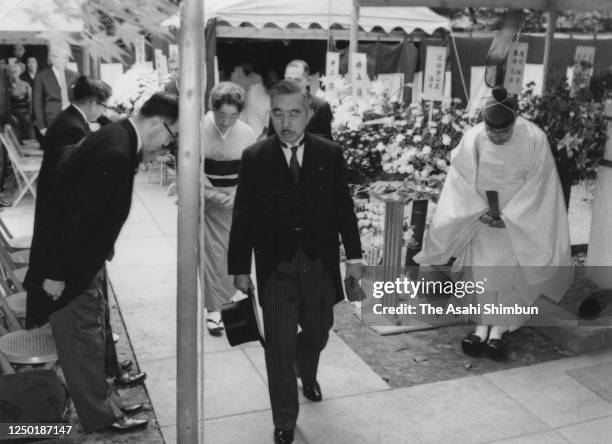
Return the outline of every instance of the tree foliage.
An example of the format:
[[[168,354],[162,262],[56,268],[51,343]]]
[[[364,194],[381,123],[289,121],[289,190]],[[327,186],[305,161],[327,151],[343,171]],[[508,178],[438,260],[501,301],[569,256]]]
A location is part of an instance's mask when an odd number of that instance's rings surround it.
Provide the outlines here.
[[[170,0],[47,0],[46,8],[32,9],[28,11],[34,21],[38,21],[44,24],[49,29],[38,35],[54,44],[77,45],[89,50],[90,54],[105,61],[122,58],[128,54],[128,50],[132,44],[136,44],[143,35],[154,35],[170,38],[170,31],[161,25],[164,20],[177,12],[178,8],[176,1]],[[83,25],[83,32],[76,34],[69,34],[56,29],[52,20],[52,16],[61,16],[70,21],[81,21]]]
[[[433,8],[436,12],[450,18],[453,28],[458,31],[491,31],[500,29],[508,9],[498,8],[466,8],[462,9],[440,8]],[[557,21],[557,32],[593,33],[612,32],[612,11],[559,11]],[[534,10],[526,10],[527,14],[522,32],[545,32],[548,25],[548,18],[544,11]]]

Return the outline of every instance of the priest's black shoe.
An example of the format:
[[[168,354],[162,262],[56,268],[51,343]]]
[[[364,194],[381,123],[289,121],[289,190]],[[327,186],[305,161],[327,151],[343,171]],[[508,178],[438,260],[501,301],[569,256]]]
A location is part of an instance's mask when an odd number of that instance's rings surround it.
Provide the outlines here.
[[[12,204],[4,200],[5,199],[0,198],[0,207],[10,207]]]
[[[122,374],[114,379],[115,385],[122,388],[131,387],[142,384],[146,378],[146,373],[141,372],[134,374],[127,373],[122,373]]]
[[[274,440],[275,444],[289,444],[293,442],[294,438],[294,430],[292,429],[287,430],[275,428],[274,435]]]
[[[481,337],[475,334],[470,334],[462,340],[461,344],[463,352],[468,355],[474,357],[478,357],[482,356],[485,350],[486,346],[486,342],[480,338]]]
[[[314,385],[304,385],[303,388],[303,393],[306,398],[312,401],[317,402],[321,401],[322,400],[322,396],[321,389],[318,383],[316,381]]]
[[[126,360],[119,362],[119,367],[122,373],[129,372],[133,367],[133,361],[128,359],[129,360]]]
[[[118,432],[128,432],[146,427],[148,423],[148,419],[142,419],[132,418],[125,416],[118,420],[110,426],[111,429]]]
[[[507,361],[507,351],[506,342],[503,338],[501,339],[489,339],[486,346],[486,356],[491,359],[498,361]]]

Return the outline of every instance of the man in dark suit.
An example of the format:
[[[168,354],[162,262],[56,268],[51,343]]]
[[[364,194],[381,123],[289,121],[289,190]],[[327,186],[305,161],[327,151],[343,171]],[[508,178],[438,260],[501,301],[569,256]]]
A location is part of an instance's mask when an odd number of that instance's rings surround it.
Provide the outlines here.
[[[27,82],[33,90],[34,84],[34,80],[36,76],[38,69],[38,63],[36,58],[32,56],[28,56],[26,60],[24,72],[20,75],[20,79]]]
[[[310,119],[306,128],[306,132],[332,140],[331,123],[333,119],[333,114],[330,105],[325,100],[315,96],[310,96],[310,106],[312,110],[312,114]],[[308,79],[310,72],[309,64],[302,60],[293,60],[287,65],[285,70],[284,79],[292,81],[299,85],[303,93],[309,92]],[[275,135],[275,130],[271,120],[268,126],[268,136]]]
[[[295,82],[283,80],[272,87],[270,94],[272,121],[277,135],[252,145],[243,152],[234,207],[228,254],[229,274],[235,275],[234,283],[237,289],[246,292],[253,287],[250,276],[252,250],[255,254],[259,299],[263,311],[266,345],[265,352],[268,381],[275,431],[275,443],[291,443],[298,412],[296,369],[302,381],[304,395],[313,402],[322,400],[321,389],[316,379],[320,353],[326,344],[333,321],[333,305],[343,298],[339,262],[339,234],[342,239],[348,260],[347,274],[357,279],[361,278],[361,246],[353,202],[346,180],[346,166],[340,146],[324,138],[304,132],[312,112],[308,102],[309,98]],[[298,323],[303,330],[296,335]]]
[[[69,58],[69,54],[68,50],[55,46],[51,46],[49,56],[49,60],[50,66],[38,73],[34,81],[33,94],[33,104],[34,124],[39,133],[39,140],[44,136],[48,127],[59,113],[69,105],[72,98],[72,86],[80,74],[65,68]]]
[[[110,427],[122,432],[146,425],[148,420],[127,417],[118,404],[118,397],[114,397],[112,384],[107,385],[105,370],[106,331],[104,317],[106,302],[103,286],[105,261],[112,256],[115,241],[130,211],[135,172],[142,157],[155,158],[159,148],[175,138],[178,116],[178,100],[175,96],[164,93],[156,93],[144,103],[138,115],[106,126],[86,138],[71,158],[64,172],[71,191],[62,207],[66,228],[63,244],[67,247],[57,251],[58,275],[44,286],[53,298],[57,298],[56,311],[49,317],[55,340],[60,364],[84,430],[88,433]]]
[[[59,265],[50,252],[62,246],[57,244],[61,236],[61,231],[65,228],[60,222],[62,216],[61,205],[68,190],[62,187],[62,180],[58,171],[65,162],[67,157],[74,152],[78,143],[90,134],[89,122],[96,119],[105,109],[100,105],[111,96],[111,87],[100,80],[82,76],[75,82],[73,102],[53,120],[45,135],[44,154],[38,180],[33,237],[28,272],[25,278],[24,285],[28,292],[26,316],[26,327],[31,328],[39,326],[48,322],[48,317],[53,310],[53,302],[46,294],[43,288],[45,278],[58,280]]]

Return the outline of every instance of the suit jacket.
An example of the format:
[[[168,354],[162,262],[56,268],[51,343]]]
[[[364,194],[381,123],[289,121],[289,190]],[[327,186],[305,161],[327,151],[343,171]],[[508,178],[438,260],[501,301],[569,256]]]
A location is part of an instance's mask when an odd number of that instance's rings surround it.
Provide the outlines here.
[[[65,291],[59,301],[60,308],[87,289],[113,250],[115,242],[130,210],[134,179],[138,166],[137,135],[133,125],[125,119],[104,127],[87,137],[72,157],[63,173],[71,190],[64,207],[66,228],[64,232],[64,251],[59,259],[62,266],[62,274],[66,283]]]
[[[306,132],[332,140],[331,126],[331,122],[333,119],[333,114],[330,105],[325,100],[315,96],[311,96],[311,109],[313,110],[313,114],[306,128]],[[270,118],[268,126],[268,137],[276,134]]]
[[[31,88],[33,88],[36,75],[35,76],[33,79],[26,70],[20,75],[20,79],[26,82],[30,85]]]
[[[229,242],[228,261],[229,274],[251,274],[251,253],[255,252],[258,287],[264,289],[264,284],[281,259],[279,254],[291,227],[287,226],[291,218],[291,206],[285,197],[292,194],[286,190],[291,174],[277,136],[273,136],[257,143],[246,149],[242,156]],[[323,138],[306,133],[301,175],[304,189],[304,230],[314,237],[319,255],[334,279],[337,301],[343,298],[339,265],[339,238],[340,234],[348,259],[361,258],[360,237],[352,198],[346,181],[347,169],[340,145]]]
[[[34,81],[33,94],[33,103],[34,123],[38,129],[48,128],[51,123],[61,111],[61,90],[57,79],[51,67],[48,67],[38,73]],[[79,76],[79,73],[66,69],[65,72],[69,100],[72,100],[72,87],[74,83]]]
[[[71,105],[59,114],[49,127],[45,136],[44,153],[38,181],[34,221],[34,229],[30,255],[29,267],[24,284],[29,288],[40,287],[45,278],[63,280],[62,271],[54,252],[61,248],[62,231],[66,228],[62,218],[63,214],[62,207],[70,187],[61,171],[77,148],[77,144],[91,132],[88,123],[78,109]]]

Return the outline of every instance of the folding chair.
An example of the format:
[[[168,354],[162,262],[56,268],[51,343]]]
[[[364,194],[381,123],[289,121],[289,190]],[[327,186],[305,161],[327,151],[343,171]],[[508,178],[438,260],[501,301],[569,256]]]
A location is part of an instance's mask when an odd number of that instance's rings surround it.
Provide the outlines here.
[[[6,133],[0,133],[0,141],[5,147],[12,165],[20,192],[12,204],[16,207],[26,194],[29,191],[35,199],[36,196],[35,183],[38,177],[42,161],[41,157],[26,157],[21,155],[13,142]]]
[[[19,292],[24,292],[23,284],[28,267],[18,267],[11,257],[3,247],[0,247],[0,271],[2,275],[0,280],[4,280],[10,293]]]
[[[0,216],[0,244],[2,245],[11,253],[23,250],[27,250],[31,247],[32,236],[26,236],[14,237]]]
[[[5,133],[9,139],[13,142],[14,146],[17,148],[19,153],[24,156],[43,156],[43,152],[40,148],[40,144],[36,140],[32,139],[24,139],[21,144],[17,137],[13,127],[8,123],[5,127]]]

